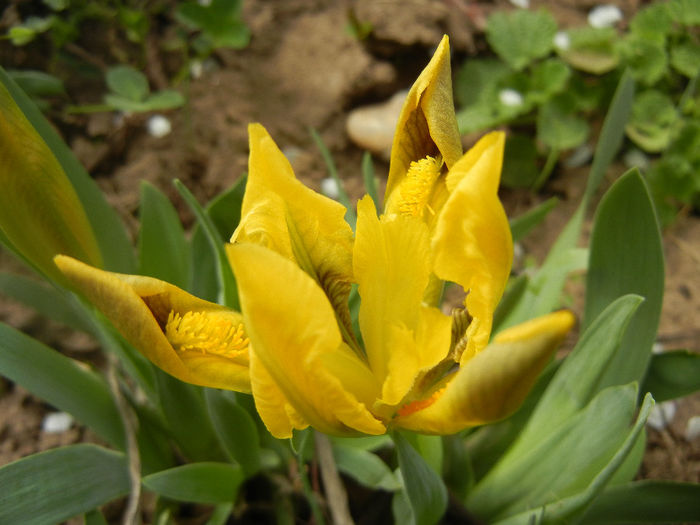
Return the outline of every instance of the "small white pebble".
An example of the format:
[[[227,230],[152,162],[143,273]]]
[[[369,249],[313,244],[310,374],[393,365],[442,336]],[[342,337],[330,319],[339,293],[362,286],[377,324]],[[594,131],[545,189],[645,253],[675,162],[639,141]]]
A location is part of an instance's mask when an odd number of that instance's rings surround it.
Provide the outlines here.
[[[655,342],[652,346],[652,353],[657,354],[663,353],[665,349],[664,348],[663,344],[659,342]]]
[[[685,435],[685,439],[689,442],[693,441],[699,437],[700,437],[700,416],[692,416],[688,421],[686,426]]]
[[[521,93],[513,89],[507,88],[499,91],[499,99],[502,104],[509,107],[516,107],[520,106],[524,103],[524,99]]]
[[[626,152],[623,157],[623,161],[626,167],[629,168],[637,167],[638,168],[645,169],[649,167],[650,163],[649,157],[642,151],[636,148],[633,148]]]
[[[529,7],[531,5],[530,4],[529,0],[509,0],[511,4],[517,7],[525,9]]]
[[[201,60],[195,60],[190,61],[189,68],[190,76],[194,79],[199,79],[202,75],[204,70],[204,66]]]
[[[161,138],[169,134],[172,130],[172,126],[170,121],[165,117],[161,115],[154,115],[148,119],[147,123],[147,127],[148,133],[152,136],[157,138]]]
[[[70,414],[63,412],[54,412],[46,415],[42,422],[42,431],[46,433],[59,433],[67,431],[71,426],[73,422],[73,418]]]
[[[560,31],[555,34],[553,41],[555,47],[560,50],[565,51],[569,49],[571,45],[571,41],[569,35],[566,31]]]
[[[666,401],[655,405],[651,410],[647,421],[647,425],[658,431],[662,430],[668,426],[672,421],[676,412],[676,404],[672,401]]]
[[[339,190],[338,186],[336,182],[332,177],[327,177],[329,178],[324,178],[321,182],[321,189],[322,193],[330,198],[335,199],[339,198]]]
[[[623,13],[617,6],[610,4],[595,6],[588,14],[588,23],[595,28],[599,28],[612,27],[623,19]]]

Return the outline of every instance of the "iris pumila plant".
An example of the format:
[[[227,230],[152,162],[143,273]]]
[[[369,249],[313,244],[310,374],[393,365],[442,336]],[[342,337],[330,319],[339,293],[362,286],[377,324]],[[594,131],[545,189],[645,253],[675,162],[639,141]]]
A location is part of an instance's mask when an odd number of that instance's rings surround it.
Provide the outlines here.
[[[226,249],[238,283],[242,313],[198,299],[172,285],[150,278],[109,273],[64,256],[55,258],[60,269],[114,324],[130,342],[159,367],[185,382],[252,393],[256,408],[270,432],[278,438],[290,437],[293,430],[311,426],[330,435],[382,434],[395,427],[426,433],[447,434],[505,417],[519,406],[551,355],[573,324],[571,312],[559,311],[503,331],[489,343],[494,311],[510,274],[512,241],[506,216],[497,195],[503,155],[504,134],[491,132],[463,155],[453,107],[448,42],[445,38],[407,96],[395,134],[383,212],[379,215],[369,195],[359,200],[356,233],[345,220],[344,206],[304,186],[295,177],[290,164],[261,125],[251,124],[249,176],[242,205],[242,218]],[[453,281],[467,292],[464,304],[448,315],[439,308],[444,283]],[[360,297],[359,330],[355,329],[348,302],[355,283]]]

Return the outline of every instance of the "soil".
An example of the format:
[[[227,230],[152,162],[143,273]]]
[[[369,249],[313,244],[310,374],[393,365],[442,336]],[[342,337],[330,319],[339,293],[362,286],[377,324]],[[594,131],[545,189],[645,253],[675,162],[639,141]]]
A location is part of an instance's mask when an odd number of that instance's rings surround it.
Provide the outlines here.
[[[244,18],[253,35],[249,46],[241,51],[218,50],[208,62],[201,77],[182,84],[189,100],[186,108],[165,113],[172,123],[172,133],[159,139],[148,134],[145,125],[148,114],[116,118],[112,113],[71,116],[50,112],[58,128],[123,218],[132,235],[136,235],[140,180],[147,180],[166,192],[176,204],[186,225],[193,219],[170,183],[174,177],[180,178],[203,203],[236,181],[247,169],[247,123],[261,122],[289,158],[299,178],[316,190],[328,172],[308,130],[315,128],[331,151],[347,190],[355,199],[362,193],[361,160],[363,152],[349,141],[345,131],[346,116],[353,107],[384,100],[409,85],[429,58],[443,33],[450,33],[454,64],[486,50],[483,29],[486,16],[494,9],[513,8],[507,1],[479,2],[459,0],[395,2],[310,0],[244,1]],[[658,340],[665,349],[683,348],[700,352],[700,288],[697,277],[700,264],[700,218],[687,212],[663,233],[667,268],[666,291]],[[42,420],[53,408],[0,377],[0,465],[40,450],[94,438],[75,424],[66,432],[51,435],[41,430]],[[674,421],[664,431],[649,430],[649,444],[640,476],[700,482],[700,438],[688,443],[683,437],[688,418],[700,414],[700,395],[680,400]],[[518,214],[553,194],[563,201],[522,245],[525,255],[540,261],[575,207],[582,192],[586,170],[559,166],[544,191],[537,195],[524,191],[503,190],[502,197],[510,216]],[[95,342],[73,334],[8,300],[0,301],[0,319],[79,359],[100,363],[100,352]],[[162,87],[182,66],[181,58],[160,48],[158,42],[167,40],[170,27],[154,28],[145,57],[145,68],[153,87]],[[562,27],[584,25],[588,9],[598,2],[586,0],[532,1],[534,7],[545,6],[553,12]],[[41,68],[41,57],[24,48],[14,48],[6,41],[0,41],[0,62],[6,67]],[[104,87],[72,79],[68,86],[72,103],[98,103]],[[100,35],[86,35],[80,43],[99,64],[116,62],[103,42],[87,41]],[[372,36],[360,42],[346,30],[351,6],[357,19],[372,23]],[[581,279],[568,288],[573,311],[582,312]],[[628,17],[640,6],[637,0],[620,0],[616,3]],[[0,14],[0,28],[11,21],[18,0]],[[375,171],[383,181],[389,168],[383,159],[374,157]],[[19,271],[15,261],[1,253],[2,268]],[[625,169],[617,164],[608,172],[608,183]]]

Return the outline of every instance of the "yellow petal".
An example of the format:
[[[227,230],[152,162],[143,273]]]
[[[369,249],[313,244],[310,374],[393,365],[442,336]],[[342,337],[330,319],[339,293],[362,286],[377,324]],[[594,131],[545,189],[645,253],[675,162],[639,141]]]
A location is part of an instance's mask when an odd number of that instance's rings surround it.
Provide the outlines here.
[[[512,261],[512,240],[508,221],[497,193],[503,155],[504,137],[502,133],[490,134],[475,147],[476,154],[469,152],[457,162],[448,175],[448,186],[454,186],[438,218],[432,240],[432,249],[434,253],[434,272],[441,279],[458,283],[467,291],[466,306],[473,320],[466,333],[468,340],[467,347],[462,356],[462,363],[488,344],[491,329],[493,313],[502,295],[509,274]]]
[[[462,153],[461,141],[454,110],[449,45],[449,40],[445,35],[431,60],[410,89],[399,118],[392,147],[390,169],[385,196],[385,202],[408,171],[411,162],[439,154],[449,169],[459,159]]]
[[[96,266],[102,266],[101,256],[95,236],[87,216],[76,192],[55,156],[18,107],[5,87],[0,83],[0,186],[0,230],[15,249],[30,262],[52,278],[63,281],[63,276],[53,263],[53,257],[60,253],[67,254]]]
[[[256,409],[269,432],[275,437],[279,439],[291,438],[294,429],[302,430],[309,425],[294,409],[277,385],[277,384],[252,349],[250,357],[250,368],[252,391],[254,397]]]
[[[463,365],[435,402],[423,409],[393,421],[396,426],[420,432],[435,434],[451,434],[468,427],[498,420],[508,416],[520,406],[553,353],[574,324],[574,317],[569,311],[559,311],[527,322],[504,331],[483,351]]]
[[[261,124],[251,124],[249,128],[250,146],[249,174],[242,206],[242,219],[231,239],[232,243],[249,242],[266,247],[294,261],[322,287],[331,301],[347,334],[351,334],[350,319],[347,303],[352,277],[352,230],[343,217],[347,211],[341,204],[308,188],[295,178],[292,167]]]
[[[184,316],[194,313],[202,317],[207,327],[237,330],[242,327],[242,315],[227,308],[199,299],[172,285],[154,278],[119,274],[97,269],[63,255],[55,257],[55,263],[74,286],[110,320],[126,340],[157,366],[180,380],[199,385],[245,392],[250,392],[247,342],[230,352],[216,348],[207,352],[197,340],[191,340],[191,344],[183,344],[177,351],[164,332],[170,313]],[[215,345],[221,342],[215,339]]]
[[[450,319],[437,311],[422,305],[423,296],[429,281],[430,270],[428,244],[428,228],[422,220],[414,217],[395,216],[378,219],[372,199],[366,196],[358,204],[358,219],[353,264],[361,301],[359,320],[369,364],[376,378],[382,385],[382,402],[391,405],[397,404],[409,390],[420,370],[434,365],[447,355],[450,338]]]
[[[238,284],[243,313],[252,348],[283,396],[301,417],[315,428],[329,434],[346,434],[356,432],[379,434],[385,432],[385,427],[369,411],[361,400],[374,399],[379,391],[369,369],[343,344],[333,309],[321,287],[295,264],[270,250],[250,243],[243,243],[229,247],[229,257],[232,262]],[[265,422],[271,427],[276,427],[277,422]]]

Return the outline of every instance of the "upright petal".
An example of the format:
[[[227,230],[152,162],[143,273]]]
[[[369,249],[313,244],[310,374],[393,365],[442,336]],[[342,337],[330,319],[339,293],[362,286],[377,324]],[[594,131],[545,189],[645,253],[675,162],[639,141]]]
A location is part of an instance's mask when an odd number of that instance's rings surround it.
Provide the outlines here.
[[[462,153],[461,140],[455,115],[452,88],[449,42],[448,37],[444,36],[431,60],[413,85],[408,94],[398,121],[391,152],[390,169],[385,196],[385,203],[396,186],[408,171],[411,162],[417,161],[426,157],[440,155],[449,169],[459,159]]]
[[[295,178],[292,167],[264,128],[259,124],[250,124],[249,128],[250,146],[249,176],[243,201],[241,222],[231,238],[232,243],[248,242],[267,247],[287,258],[294,261],[322,287],[333,306],[347,337],[351,333],[350,320],[347,302],[352,280],[352,230],[343,217],[347,211],[341,204],[308,188]]]
[[[472,358],[460,369],[432,404],[423,409],[394,420],[396,426],[420,432],[436,434],[448,434],[457,432],[465,428],[501,419],[512,413],[520,406],[551,356],[573,325],[574,317],[569,311],[559,311],[527,322],[501,332],[485,350]]]
[[[377,380],[383,385],[382,402],[388,405],[396,405],[409,390],[420,370],[434,365],[447,355],[450,338],[450,319],[435,309],[421,305],[429,281],[430,263],[427,225],[419,218],[399,216],[377,218],[373,201],[365,196],[358,204],[357,234],[354,251],[354,274],[359,286],[361,301],[359,320],[369,364]]]
[[[319,285],[296,265],[273,251],[248,243],[229,246],[229,254],[238,282],[242,308],[251,341],[251,348],[277,386],[280,392],[302,419],[321,431],[331,434],[367,433],[378,434],[385,432],[385,427],[368,410],[366,405],[378,395],[378,387],[368,368],[343,343],[333,310]],[[283,425],[278,421],[265,422],[271,430],[281,428],[279,436],[286,435],[290,425]]]
[[[467,293],[466,306],[473,320],[466,332],[467,345],[462,357],[462,363],[487,345],[490,335],[493,313],[501,297],[507,281],[512,261],[512,240],[508,221],[497,193],[498,182],[501,170],[504,142],[504,134],[494,132],[482,139],[475,147],[475,153],[469,152],[454,165],[447,178],[447,186],[454,186],[438,218],[432,240],[432,248],[434,255],[434,272],[441,279],[455,282],[461,285]]]
[[[154,278],[119,274],[100,270],[66,256],[56,256],[55,263],[74,286],[112,322],[125,339],[158,367],[183,381],[199,385],[250,393],[248,345],[243,326],[241,314],[222,306],[199,299],[172,285]]]

